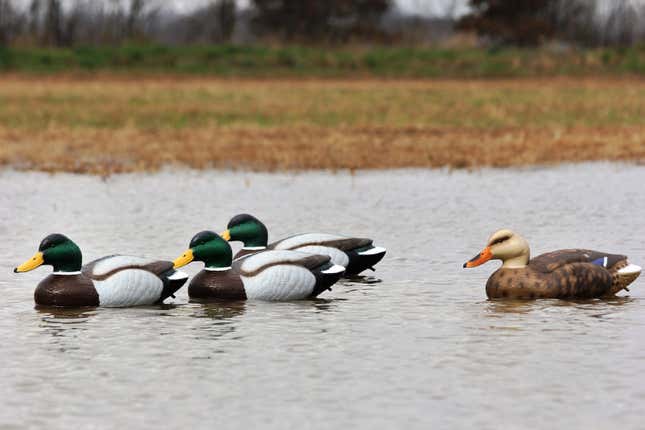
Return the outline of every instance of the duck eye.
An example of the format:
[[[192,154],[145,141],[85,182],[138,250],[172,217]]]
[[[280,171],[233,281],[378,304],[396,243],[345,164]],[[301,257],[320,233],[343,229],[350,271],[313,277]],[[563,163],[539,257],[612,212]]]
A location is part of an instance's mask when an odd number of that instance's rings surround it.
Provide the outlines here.
[[[506,236],[499,238],[495,240],[491,243],[491,246],[496,244],[501,243],[511,238],[509,237],[511,236]]]

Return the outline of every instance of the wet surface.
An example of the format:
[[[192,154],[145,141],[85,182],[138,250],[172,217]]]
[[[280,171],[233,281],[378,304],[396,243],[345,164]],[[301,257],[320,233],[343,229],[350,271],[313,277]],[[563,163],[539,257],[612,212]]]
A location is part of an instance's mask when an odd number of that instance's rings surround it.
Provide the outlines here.
[[[645,263],[644,197],[645,167],[611,164],[590,164],[531,170],[484,170],[479,172],[407,170],[385,172],[276,174],[177,171],[148,175],[122,175],[103,180],[97,177],[0,172],[0,273],[1,305],[0,428],[145,427],[181,428],[223,426],[227,428],[369,428],[386,427],[543,428],[557,423],[558,428],[640,428],[643,417],[641,404],[645,397],[645,280],[638,278],[629,294],[610,300],[570,301],[488,301],[483,284],[499,262],[464,271],[460,265],[481,250],[490,232],[510,226],[529,240],[533,255],[560,248],[581,247],[626,254],[636,265]],[[85,261],[117,252],[172,260],[184,250],[193,234],[204,229],[223,230],[230,216],[246,210],[266,222],[272,240],[298,232],[323,231],[370,237],[389,251],[372,278],[341,283],[315,301],[284,303],[189,303],[184,287],[169,305],[127,309],[35,310],[32,291],[50,268],[19,275],[10,270],[31,256],[46,233],[64,232],[82,248]],[[195,274],[200,266],[192,263],[185,271]]]

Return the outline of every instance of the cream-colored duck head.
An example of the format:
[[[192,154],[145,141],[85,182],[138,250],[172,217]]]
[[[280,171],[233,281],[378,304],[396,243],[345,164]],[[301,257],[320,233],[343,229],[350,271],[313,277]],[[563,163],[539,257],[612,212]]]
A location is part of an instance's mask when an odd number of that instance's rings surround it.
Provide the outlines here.
[[[492,234],[488,240],[487,246],[477,255],[463,265],[464,269],[478,266],[492,259],[498,259],[503,261],[502,268],[523,268],[528,264],[530,256],[530,251],[528,243],[524,238],[508,229],[501,229]]]

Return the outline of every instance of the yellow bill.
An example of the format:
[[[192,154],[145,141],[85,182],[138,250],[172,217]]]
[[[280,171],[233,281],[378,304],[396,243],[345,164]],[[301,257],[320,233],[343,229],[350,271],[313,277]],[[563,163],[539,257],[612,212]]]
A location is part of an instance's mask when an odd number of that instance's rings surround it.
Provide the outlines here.
[[[220,232],[220,236],[227,241],[230,241],[231,237],[230,233],[230,229],[229,231],[228,229],[221,233]]]
[[[30,271],[40,266],[44,263],[43,252],[36,252],[33,257],[14,269],[14,272],[19,273]]]
[[[192,249],[187,249],[181,256],[177,258],[173,261],[174,267],[175,268],[183,267],[193,261],[194,258]]]

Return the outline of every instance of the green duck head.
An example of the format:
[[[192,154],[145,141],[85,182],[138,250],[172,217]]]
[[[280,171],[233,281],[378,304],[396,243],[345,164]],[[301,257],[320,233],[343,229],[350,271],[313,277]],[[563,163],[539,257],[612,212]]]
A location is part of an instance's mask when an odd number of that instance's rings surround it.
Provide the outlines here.
[[[38,250],[33,257],[14,269],[14,272],[26,272],[34,269],[42,265],[52,265],[54,272],[75,272],[81,270],[82,262],[82,255],[79,247],[71,240],[67,237],[61,234],[50,234],[41,241]]]
[[[226,241],[242,241],[245,247],[266,247],[268,240],[268,232],[266,226],[259,220],[253,216],[248,214],[240,214],[233,217],[229,222],[225,231],[220,234]]]
[[[210,231],[203,231],[196,234],[190,242],[189,247],[181,256],[174,260],[174,267],[178,268],[186,265],[193,261],[201,261],[205,263],[205,268],[209,269],[226,268],[230,267],[232,262],[232,251],[230,245],[221,237],[217,233]]]

